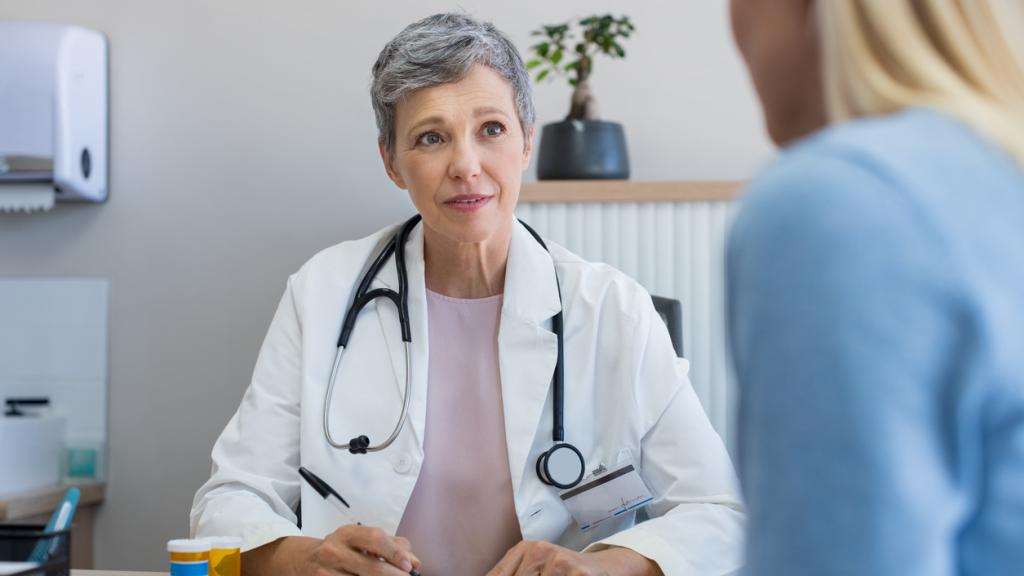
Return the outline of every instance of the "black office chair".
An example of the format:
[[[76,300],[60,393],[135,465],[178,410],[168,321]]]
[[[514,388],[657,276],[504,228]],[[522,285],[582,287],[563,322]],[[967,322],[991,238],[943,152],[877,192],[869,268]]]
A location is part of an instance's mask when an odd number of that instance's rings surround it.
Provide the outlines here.
[[[683,336],[682,309],[681,303],[677,300],[653,295],[651,297],[655,308],[665,323],[668,330],[673,347],[678,357],[684,357]]]

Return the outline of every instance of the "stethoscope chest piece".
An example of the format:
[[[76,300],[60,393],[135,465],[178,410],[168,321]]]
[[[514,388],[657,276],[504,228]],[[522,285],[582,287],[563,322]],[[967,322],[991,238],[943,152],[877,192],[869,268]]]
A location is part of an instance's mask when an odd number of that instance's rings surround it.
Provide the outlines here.
[[[539,457],[536,467],[538,476],[543,483],[562,489],[567,489],[576,486],[583,479],[585,468],[585,461],[581,452],[571,444],[565,443],[558,443]]]

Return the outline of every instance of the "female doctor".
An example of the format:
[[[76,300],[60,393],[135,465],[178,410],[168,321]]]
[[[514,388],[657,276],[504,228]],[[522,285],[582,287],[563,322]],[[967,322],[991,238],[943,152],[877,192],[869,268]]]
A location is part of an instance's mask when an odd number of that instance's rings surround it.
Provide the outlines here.
[[[516,48],[498,29],[464,15],[444,14],[413,23],[384,47],[373,69],[372,96],[384,168],[398,187],[408,191],[419,217],[366,238],[326,248],[290,277],[242,403],[213,448],[213,475],[196,495],[190,519],[194,536],[233,535],[243,538],[243,564],[247,575],[402,575],[415,568],[427,576],[722,574],[739,569],[743,519],[730,460],[687,381],[687,363],[677,358],[648,294],[635,282],[608,266],[589,263],[536,235],[512,215],[532,149],[534,113],[528,77]],[[650,492],[647,523],[635,524],[635,509],[583,530],[563,496],[566,488],[585,489],[594,469],[630,470]],[[333,506],[299,476],[300,465],[328,483],[349,506]],[[580,496],[613,508],[620,504],[596,489]]]

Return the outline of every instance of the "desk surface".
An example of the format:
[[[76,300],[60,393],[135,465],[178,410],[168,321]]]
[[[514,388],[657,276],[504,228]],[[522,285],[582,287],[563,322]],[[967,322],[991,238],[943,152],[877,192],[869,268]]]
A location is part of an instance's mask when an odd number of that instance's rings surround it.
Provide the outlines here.
[[[166,576],[167,573],[159,572],[142,572],[120,571],[107,571],[85,570],[71,570],[71,576]]]

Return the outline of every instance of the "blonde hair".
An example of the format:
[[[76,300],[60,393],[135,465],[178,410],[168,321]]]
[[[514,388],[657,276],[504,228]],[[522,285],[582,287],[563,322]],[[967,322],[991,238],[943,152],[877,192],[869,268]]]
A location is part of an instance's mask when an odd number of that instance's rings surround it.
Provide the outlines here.
[[[994,0],[819,0],[817,4],[823,43],[823,67],[827,112],[832,123],[860,116],[888,114],[912,106],[932,107],[958,118],[1008,151],[1024,166],[1024,65],[1009,44],[997,17]]]

